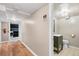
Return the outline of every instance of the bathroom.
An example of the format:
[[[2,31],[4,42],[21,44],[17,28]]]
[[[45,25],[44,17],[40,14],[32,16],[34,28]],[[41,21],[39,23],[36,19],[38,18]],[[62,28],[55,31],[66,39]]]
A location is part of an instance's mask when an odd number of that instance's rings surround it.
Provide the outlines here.
[[[79,51],[78,53],[79,47],[79,3],[54,3],[54,7],[53,5],[54,9],[53,7],[54,10],[54,14],[53,18],[54,16],[53,20],[53,24],[54,22],[53,27],[54,36],[53,38],[56,39],[54,38],[55,36],[60,37],[61,37],[63,38],[59,40],[58,39],[59,43],[57,43],[54,39],[54,46],[56,44],[60,45],[59,46],[59,48],[55,46],[54,47],[54,49],[57,48],[61,50],[56,54],[53,55],[59,55],[70,56],[74,55],[72,56],[79,55]],[[61,43],[60,41],[61,40]]]

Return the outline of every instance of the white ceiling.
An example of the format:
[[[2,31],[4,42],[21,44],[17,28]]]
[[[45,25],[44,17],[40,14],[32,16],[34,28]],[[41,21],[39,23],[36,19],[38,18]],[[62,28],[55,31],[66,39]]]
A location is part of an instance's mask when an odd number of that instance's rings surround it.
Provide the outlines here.
[[[9,8],[12,8],[22,12],[27,14],[30,15],[36,11],[43,6],[47,4],[45,3],[1,3],[4,5]]]
[[[67,13],[70,15],[68,16],[74,16],[79,15],[79,3],[58,3],[60,4],[55,4],[55,8],[54,6],[56,14],[57,17],[62,17],[62,15],[60,13],[63,9],[64,12],[63,11],[64,14],[63,13],[63,17],[66,12]],[[67,12],[67,11],[68,11],[69,12]],[[59,13],[58,13],[58,12],[59,12]]]

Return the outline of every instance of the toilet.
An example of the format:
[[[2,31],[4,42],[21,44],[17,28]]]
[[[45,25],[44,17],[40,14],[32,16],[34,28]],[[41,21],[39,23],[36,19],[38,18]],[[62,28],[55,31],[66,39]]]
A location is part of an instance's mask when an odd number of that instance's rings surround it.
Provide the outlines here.
[[[69,48],[69,40],[63,39],[63,48]]]

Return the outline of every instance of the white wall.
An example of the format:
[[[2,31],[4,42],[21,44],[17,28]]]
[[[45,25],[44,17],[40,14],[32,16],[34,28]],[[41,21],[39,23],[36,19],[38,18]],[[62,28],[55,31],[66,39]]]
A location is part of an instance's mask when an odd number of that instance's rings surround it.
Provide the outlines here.
[[[22,35],[24,35],[23,40],[25,43],[26,44],[27,44],[37,55],[42,56],[46,55],[44,56],[48,55],[48,44],[49,46],[48,42],[49,44],[48,37],[48,18],[44,19],[43,20],[43,15],[47,14],[47,18],[48,16],[48,5],[45,6],[41,8],[32,15],[32,18],[30,18],[25,22],[22,23],[25,24],[26,22],[26,25],[23,25],[23,30],[24,28],[23,32],[26,33]]]
[[[70,17],[70,19],[66,20],[67,19],[62,19],[58,20],[58,30],[60,31],[57,31],[61,34],[63,34],[64,39],[68,39],[70,42],[71,47],[72,46],[79,47],[79,16],[72,16],[74,17]],[[76,35],[75,36],[73,39],[72,34]]]

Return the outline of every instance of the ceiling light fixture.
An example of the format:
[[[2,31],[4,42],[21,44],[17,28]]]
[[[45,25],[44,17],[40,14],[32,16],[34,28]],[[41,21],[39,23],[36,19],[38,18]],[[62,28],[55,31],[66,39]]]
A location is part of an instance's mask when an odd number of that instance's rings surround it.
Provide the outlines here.
[[[60,15],[66,17],[68,16],[70,11],[68,5],[69,4],[61,4],[60,7]]]
[[[2,11],[6,11],[6,7],[4,5],[0,5],[0,10]]]

